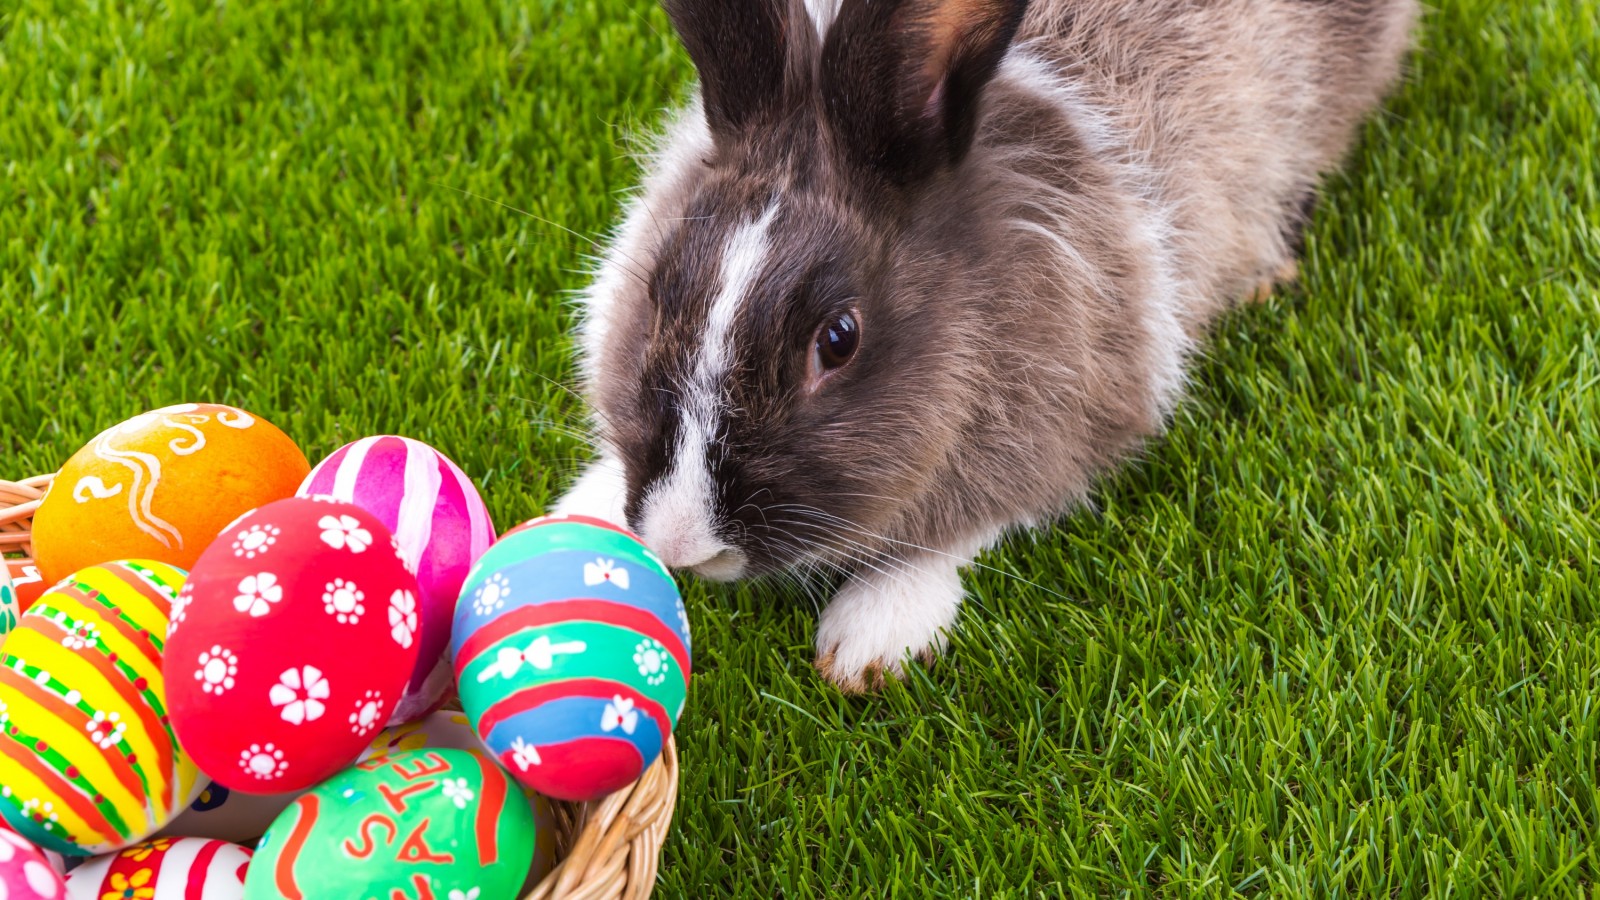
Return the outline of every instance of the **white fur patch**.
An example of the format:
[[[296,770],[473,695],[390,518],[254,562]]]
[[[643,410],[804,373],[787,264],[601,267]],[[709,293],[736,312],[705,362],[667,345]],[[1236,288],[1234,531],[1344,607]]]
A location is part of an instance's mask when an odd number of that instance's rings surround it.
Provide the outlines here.
[[[626,475],[621,461],[612,455],[604,454],[588,466],[579,478],[553,509],[551,513],[565,515],[587,515],[626,527],[625,505],[626,501]]]
[[[826,37],[827,31],[836,17],[838,12],[841,0],[804,0],[807,12],[818,32],[819,36]]]
[[[1195,348],[1183,323],[1183,311],[1193,305],[1195,287],[1177,276],[1174,218],[1169,201],[1161,196],[1158,177],[1127,138],[1127,129],[1119,125],[1113,115],[1092,102],[1076,84],[1062,77],[1048,62],[1019,45],[1004,59],[998,76],[1032,92],[1060,108],[1096,156],[1114,165],[1127,194],[1138,199],[1134,241],[1152,265],[1153,273],[1147,298],[1151,315],[1145,323],[1156,349],[1156,369],[1150,385],[1162,414],[1170,414],[1182,395],[1185,383],[1185,363]],[[1069,256],[1076,256],[1076,249],[1067,248]]]
[[[676,453],[663,477],[649,489],[641,509],[641,536],[671,566],[694,566],[729,548],[714,533],[714,483],[706,463],[707,446],[717,432],[724,409],[721,386],[731,363],[730,331],[749,295],[751,284],[763,269],[771,251],[769,230],[779,208],[775,200],[757,220],[737,227],[722,250],[720,285],[709,310],[704,339],[690,380],[679,399],[680,418]]]
[[[823,611],[818,622],[816,645],[820,665],[828,678],[843,687],[860,690],[869,687],[870,671],[901,674],[906,656],[933,657],[942,652],[957,621],[964,592],[959,571],[966,559],[921,553],[908,562],[882,562],[866,568],[846,582]]]
[[[712,527],[714,487],[706,462],[706,427],[685,409],[681,415],[677,451],[666,473],[650,488],[644,499],[641,510],[640,537],[671,567],[691,566],[714,556],[726,547],[717,537]]]
[[[718,384],[729,367],[728,338],[734,321],[748,297],[750,284],[761,271],[770,253],[769,229],[778,211],[778,202],[774,200],[756,221],[739,227],[733,234],[723,249],[721,265],[721,287],[709,311],[706,335],[695,370],[693,390],[704,393],[699,399],[703,407],[710,409],[716,405],[715,393]]]

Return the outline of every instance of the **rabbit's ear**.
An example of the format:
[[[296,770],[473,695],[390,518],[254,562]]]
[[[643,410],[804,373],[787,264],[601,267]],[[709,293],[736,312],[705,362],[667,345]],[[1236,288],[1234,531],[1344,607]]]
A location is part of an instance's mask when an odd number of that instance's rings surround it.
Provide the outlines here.
[[[839,140],[857,163],[875,168],[897,183],[911,183],[960,162],[973,144],[983,90],[997,70],[1019,28],[1028,5],[1027,0],[845,0],[827,34],[821,64],[821,88],[827,116]]]
[[[790,46],[789,23],[791,3],[786,0],[663,0],[664,6],[698,72],[708,124],[718,140],[738,133],[781,102]]]

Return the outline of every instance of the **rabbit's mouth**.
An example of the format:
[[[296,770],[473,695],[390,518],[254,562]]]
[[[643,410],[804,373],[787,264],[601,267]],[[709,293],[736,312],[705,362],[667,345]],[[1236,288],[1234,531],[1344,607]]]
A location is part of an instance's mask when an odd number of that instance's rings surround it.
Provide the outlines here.
[[[724,582],[737,580],[750,574],[750,558],[747,553],[717,538],[714,533],[692,521],[685,527],[659,527],[660,521],[646,521],[639,535],[667,567],[675,571],[687,571],[707,580]]]
[[[720,551],[704,561],[684,567],[699,577],[712,581],[725,582],[735,581],[749,574],[750,567],[747,555],[738,549],[729,548]]]

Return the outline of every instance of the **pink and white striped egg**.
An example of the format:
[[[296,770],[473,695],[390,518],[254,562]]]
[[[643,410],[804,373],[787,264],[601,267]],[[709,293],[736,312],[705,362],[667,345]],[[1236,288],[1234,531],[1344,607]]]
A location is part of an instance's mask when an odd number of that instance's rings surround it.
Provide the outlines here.
[[[494,540],[495,532],[487,508],[472,482],[456,464],[429,445],[411,438],[384,435],[363,438],[341,448],[316,465],[298,491],[301,496],[326,495],[361,507],[381,520],[399,542],[401,555],[417,576],[422,592],[420,603],[420,651],[415,669],[390,722],[415,721],[436,707],[450,683],[451,673],[445,656],[457,597],[469,570]]]

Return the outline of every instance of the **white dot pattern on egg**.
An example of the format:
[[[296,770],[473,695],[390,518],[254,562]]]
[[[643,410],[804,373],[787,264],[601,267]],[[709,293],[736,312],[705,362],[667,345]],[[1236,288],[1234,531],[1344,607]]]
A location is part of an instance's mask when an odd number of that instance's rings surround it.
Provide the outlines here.
[[[56,900],[66,896],[66,889],[55,862],[42,850],[8,829],[0,827],[0,900]]]
[[[355,759],[373,733],[383,727],[414,668],[418,650],[415,629],[416,578],[392,550],[392,540],[382,523],[359,507],[322,498],[295,497],[267,505],[234,523],[201,557],[189,579],[168,642],[170,708],[174,726],[203,771],[225,787],[251,793],[276,793],[304,789],[330,776]]]

